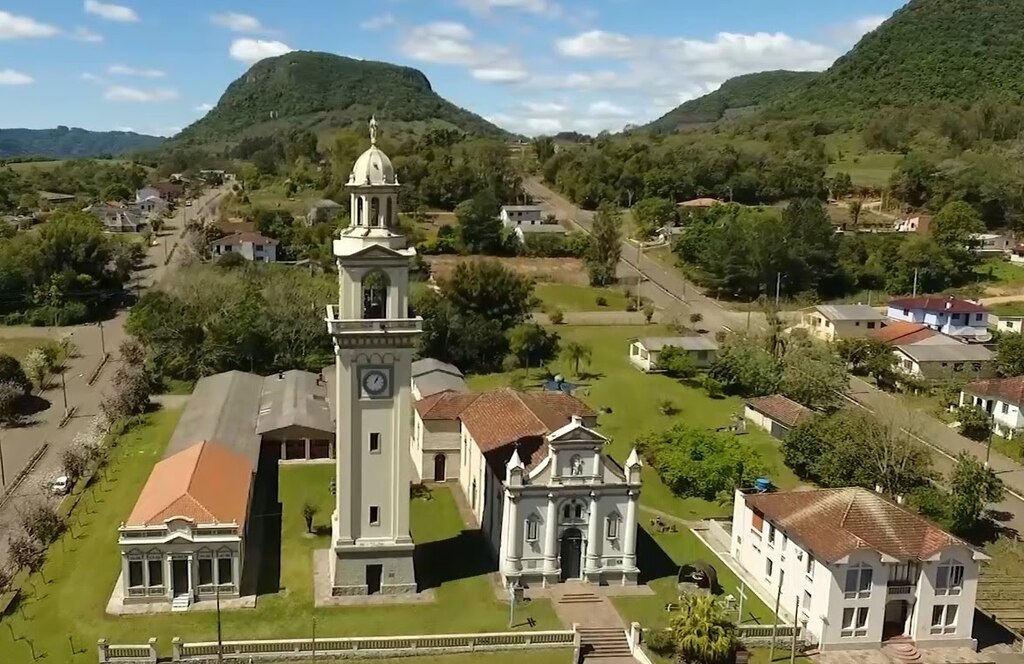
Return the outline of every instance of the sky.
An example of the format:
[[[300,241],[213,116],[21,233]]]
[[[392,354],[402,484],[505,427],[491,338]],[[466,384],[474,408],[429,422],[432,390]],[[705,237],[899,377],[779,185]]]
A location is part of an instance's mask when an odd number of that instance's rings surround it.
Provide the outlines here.
[[[63,125],[99,130],[126,130],[169,136],[202,117],[230,84],[259,59],[295,50],[314,50],[411,66],[425,72],[437,93],[509,130],[529,135],[567,131],[595,133],[650,121],[684,101],[712,91],[731,76],[772,69],[823,70],[903,4],[897,0],[860,0],[854,3],[813,0],[372,0],[110,0],[0,0],[0,127],[46,128]]]

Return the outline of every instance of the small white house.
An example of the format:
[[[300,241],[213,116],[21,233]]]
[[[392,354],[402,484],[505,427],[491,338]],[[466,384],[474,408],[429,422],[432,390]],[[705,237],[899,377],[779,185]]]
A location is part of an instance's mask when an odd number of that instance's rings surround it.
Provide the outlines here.
[[[1013,377],[1009,378],[981,380],[970,383],[961,392],[959,406],[973,405],[985,411],[992,419],[992,428],[998,435],[1013,439],[1024,427],[1024,377]]]
[[[1007,332],[1019,334],[1024,333],[1024,315],[1005,314],[997,316],[993,315],[990,317],[994,324],[996,329],[1002,332]]]
[[[952,297],[938,297],[919,296],[891,300],[887,306],[887,315],[890,319],[924,324],[932,329],[953,337],[968,341],[986,341],[991,338],[988,328],[988,311],[984,306],[976,302]]]
[[[897,369],[907,375],[918,378],[944,380],[954,378],[975,379],[991,376],[994,372],[994,353],[982,345],[961,343],[942,336],[938,336],[911,344],[900,344],[892,346],[897,362]]]
[[[511,230],[524,225],[528,226],[535,225],[551,225],[543,223],[543,210],[541,206],[537,205],[507,205],[501,207],[500,216],[503,226],[507,229]]]
[[[984,256],[999,256],[1010,253],[1013,247],[1013,242],[1006,236],[1000,234],[988,233],[971,234],[970,241],[970,248],[975,253]]]
[[[526,244],[529,237],[534,237],[542,235],[550,235],[563,236],[568,233],[567,229],[560,224],[531,224],[516,226],[512,231],[520,244]]]
[[[217,239],[209,244],[211,255],[215,257],[230,253],[238,253],[249,261],[270,263],[277,261],[277,254],[278,240],[266,237],[254,232],[242,232]]]
[[[630,342],[629,359],[634,366],[643,371],[650,372],[658,370],[658,359],[664,349],[671,346],[683,349],[694,361],[698,368],[707,368],[717,355],[718,345],[712,340],[699,336],[680,336],[676,337],[652,337],[635,339]]]
[[[736,491],[731,530],[731,555],[758,587],[762,596],[781,597],[783,610],[792,617],[799,599],[799,620],[806,623],[806,637],[823,651],[878,648],[890,639],[912,639],[918,647],[977,647],[972,632],[980,564],[989,557],[922,517],[864,488],[842,488],[771,493]]]
[[[777,439],[782,440],[787,436],[790,430],[811,419],[815,415],[813,411],[793,400],[780,394],[750,398],[745,403],[744,414],[745,418],[758,427],[768,432]]]
[[[824,341],[833,341],[837,339],[861,337],[866,336],[869,332],[886,326],[886,319],[878,310],[863,304],[851,305],[815,305],[801,310],[801,321],[797,328],[806,330],[809,335]]]

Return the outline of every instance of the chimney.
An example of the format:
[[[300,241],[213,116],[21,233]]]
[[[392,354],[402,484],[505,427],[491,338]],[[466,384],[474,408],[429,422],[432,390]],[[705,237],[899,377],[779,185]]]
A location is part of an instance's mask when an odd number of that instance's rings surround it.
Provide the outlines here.
[[[283,380],[284,378],[284,373],[283,371],[279,371],[278,376],[278,380]]]
[[[945,304],[945,309],[947,310],[951,309],[953,304],[952,300],[952,296],[950,296],[947,300]]]
[[[876,484],[874,488],[874,491],[879,494],[883,494],[883,488],[880,484]]]
[[[582,426],[582,417],[575,414],[571,416],[571,423],[576,424],[574,425]]]

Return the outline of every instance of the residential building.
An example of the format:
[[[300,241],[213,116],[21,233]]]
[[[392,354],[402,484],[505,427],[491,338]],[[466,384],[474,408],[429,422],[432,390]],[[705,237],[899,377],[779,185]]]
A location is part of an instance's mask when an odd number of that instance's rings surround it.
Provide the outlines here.
[[[889,345],[914,344],[941,334],[920,323],[897,321],[890,321],[883,327],[869,332],[867,337]],[[960,342],[946,336],[951,342],[960,343]]]
[[[1010,439],[1017,437],[1024,426],[1024,377],[998,378],[974,381],[966,385],[960,394],[959,406],[975,406],[983,410],[991,417],[992,429],[998,434]]]
[[[919,323],[949,336],[969,341],[987,341],[991,336],[988,331],[988,313],[985,307],[976,302],[950,297],[917,296],[891,300],[887,306],[887,316],[894,320]]]
[[[998,331],[1003,332],[1007,332],[1019,334],[1024,333],[1024,314],[1003,314],[998,316],[991,315],[990,320]]]
[[[92,205],[85,209],[100,219],[106,231],[115,233],[128,232],[138,232],[145,224],[140,214],[119,204],[104,203],[106,204]]]
[[[461,423],[459,419],[460,413],[480,395],[466,392],[445,390],[425,397],[416,401],[414,412],[413,433],[411,444],[411,454],[417,480],[441,482],[459,479],[459,473],[462,466],[461,447]]]
[[[119,582],[124,604],[151,603],[170,603],[175,609],[186,610],[194,600],[239,597],[242,593],[243,567],[247,558],[245,549],[255,468],[251,452],[246,454],[209,441],[198,441],[184,449],[171,452],[155,465],[128,518],[117,530],[122,571]]]
[[[863,337],[871,331],[885,327],[886,319],[879,311],[867,305],[857,304],[853,305],[815,305],[801,310],[801,321],[796,328],[806,330],[811,336],[824,341],[832,341],[843,338]]]
[[[895,232],[910,233],[917,233],[922,235],[926,235],[930,234],[931,217],[927,215],[915,215],[897,221],[894,225]]]
[[[75,202],[77,198],[75,195],[45,191],[38,191],[37,194],[39,199],[43,202],[50,205],[61,205]]]
[[[167,212],[169,205],[165,200],[157,196],[150,196],[144,199],[140,199],[128,204],[129,208],[143,215],[150,216],[154,215],[158,216]]]
[[[953,378],[974,379],[992,376],[995,372],[995,354],[983,345],[962,343],[942,336],[937,336],[917,343],[893,345],[893,349],[897,362],[897,369],[910,376],[930,380],[947,380]]]
[[[971,235],[969,245],[972,251],[977,254],[983,256],[1001,256],[1012,252],[1014,244],[1010,238],[1004,235],[992,233],[978,233]]]
[[[169,203],[173,203],[184,194],[184,184],[165,181],[155,183],[144,187],[136,192],[136,201],[144,200],[151,197],[157,197]]]
[[[814,415],[814,411],[780,394],[750,398],[745,402],[744,413],[745,418],[777,439],[783,440],[793,428],[812,419]]]
[[[543,208],[538,205],[506,205],[501,207],[500,216],[503,226],[507,229],[512,230],[519,226],[546,225],[552,224],[544,224],[543,215]]]
[[[345,209],[342,205],[330,199],[321,199],[311,204],[306,217],[308,223],[311,224],[334,221]]]
[[[635,339],[630,341],[629,360],[637,368],[646,372],[657,371],[660,354],[667,347],[679,348],[685,351],[690,357],[698,368],[708,368],[718,352],[718,344],[712,340],[701,336],[677,336],[675,337],[651,337]]]
[[[987,556],[917,514],[861,487],[770,493],[737,491],[733,508],[731,555],[759,585],[763,595],[782,598],[784,610],[792,616],[799,600],[798,620],[806,623],[805,637],[822,651],[877,648],[892,638],[910,638],[920,647],[977,647],[972,635],[976,594],[980,565]]]
[[[424,398],[444,391],[465,392],[469,391],[462,372],[454,365],[431,358],[423,358],[412,363],[412,391],[413,399],[418,401]]]
[[[239,232],[213,241],[209,244],[211,256],[216,257],[229,253],[238,253],[249,261],[270,263],[278,261],[277,250],[280,241],[254,232]]]
[[[550,235],[563,236],[568,233],[567,229],[561,225],[557,224],[525,224],[517,226],[512,231],[520,244],[525,244],[528,242],[527,238],[543,235]]]
[[[1018,244],[1010,251],[1009,258],[1010,262],[1016,264],[1024,263],[1024,244]]]

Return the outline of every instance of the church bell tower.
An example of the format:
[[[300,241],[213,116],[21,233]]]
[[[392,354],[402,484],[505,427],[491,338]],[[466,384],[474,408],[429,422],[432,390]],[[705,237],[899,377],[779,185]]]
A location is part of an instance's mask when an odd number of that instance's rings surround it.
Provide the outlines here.
[[[370,121],[370,148],[357,159],[347,185],[351,201],[351,223],[332,244],[339,275],[339,304],[328,306],[326,322],[334,343],[336,359],[336,506],[332,519],[331,571],[334,595],[397,594],[414,593],[417,589],[413,564],[413,545],[409,528],[410,482],[411,364],[423,319],[408,317],[409,269],[416,250],[408,247],[397,225],[399,183],[390,160],[376,145],[377,122]]]

